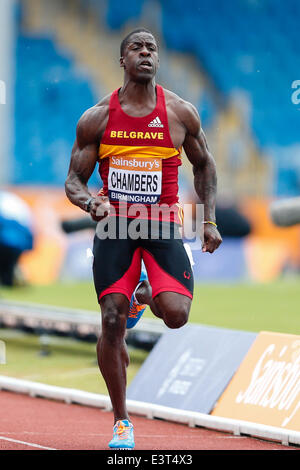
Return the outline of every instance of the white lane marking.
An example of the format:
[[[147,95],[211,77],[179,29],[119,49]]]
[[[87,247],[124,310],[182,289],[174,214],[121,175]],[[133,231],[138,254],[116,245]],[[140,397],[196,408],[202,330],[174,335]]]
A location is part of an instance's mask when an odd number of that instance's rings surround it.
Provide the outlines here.
[[[37,444],[25,442],[25,441],[16,440],[14,439],[1,436],[0,435],[0,439],[3,440],[9,441],[15,443],[21,444],[33,447],[35,447],[47,450],[56,450],[58,449],[42,446]]]

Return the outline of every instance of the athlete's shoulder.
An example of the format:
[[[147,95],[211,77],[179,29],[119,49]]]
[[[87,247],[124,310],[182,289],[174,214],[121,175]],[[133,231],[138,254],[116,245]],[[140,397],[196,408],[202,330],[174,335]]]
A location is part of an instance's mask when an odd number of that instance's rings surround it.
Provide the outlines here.
[[[105,128],[108,120],[109,112],[109,105],[111,94],[109,94],[102,99],[95,105],[85,111],[80,118],[77,124],[76,135],[77,133],[77,139],[80,144],[85,145],[92,143],[98,140]]]
[[[196,107],[191,103],[185,100],[173,92],[167,89],[163,89],[164,91],[166,106],[175,113],[178,119],[190,134],[194,135],[198,134],[200,127],[201,127],[199,114]]]

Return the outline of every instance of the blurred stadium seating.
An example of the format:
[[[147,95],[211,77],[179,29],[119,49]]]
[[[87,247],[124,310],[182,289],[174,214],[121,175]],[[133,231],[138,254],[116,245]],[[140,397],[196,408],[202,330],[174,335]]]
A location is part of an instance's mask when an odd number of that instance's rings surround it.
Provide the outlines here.
[[[51,37],[39,38],[19,34],[16,53],[17,62],[16,97],[17,103],[15,117],[16,134],[15,149],[15,167],[13,183],[40,184],[48,184],[63,185],[68,168],[68,160],[75,136],[76,123],[83,112],[96,102],[88,80],[74,67],[74,63],[66,53],[58,52],[55,43]]]

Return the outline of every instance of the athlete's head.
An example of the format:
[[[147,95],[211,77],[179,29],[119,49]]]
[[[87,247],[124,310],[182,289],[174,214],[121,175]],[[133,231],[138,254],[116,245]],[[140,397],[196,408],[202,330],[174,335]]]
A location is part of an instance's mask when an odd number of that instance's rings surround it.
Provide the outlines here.
[[[133,80],[138,81],[150,81],[155,75],[157,71],[159,62],[158,53],[158,45],[156,39],[150,31],[144,28],[139,28],[128,34],[123,40],[120,47],[120,64],[124,69],[125,73]]]

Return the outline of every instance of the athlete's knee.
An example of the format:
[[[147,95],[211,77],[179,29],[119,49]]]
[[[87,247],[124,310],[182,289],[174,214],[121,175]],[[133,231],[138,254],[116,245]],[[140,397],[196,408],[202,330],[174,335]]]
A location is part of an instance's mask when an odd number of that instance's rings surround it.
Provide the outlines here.
[[[114,340],[124,336],[126,331],[126,320],[127,322],[126,310],[123,305],[111,303],[111,304],[107,305],[102,308],[102,334],[106,339],[110,339]]]
[[[163,318],[164,322],[168,327],[173,329],[180,328],[186,324],[188,320],[189,315],[189,311],[183,306],[179,306],[174,308],[170,308],[164,313]]]
[[[157,306],[159,311],[162,315],[162,317],[166,325],[170,328],[179,328],[185,325],[188,320],[191,303],[191,299],[186,296],[179,294],[171,292],[167,292],[159,295],[156,301]]]
[[[102,328],[105,329],[111,329],[116,330],[123,327],[126,322],[126,314],[119,309],[114,307],[113,307],[104,311],[102,315]]]

